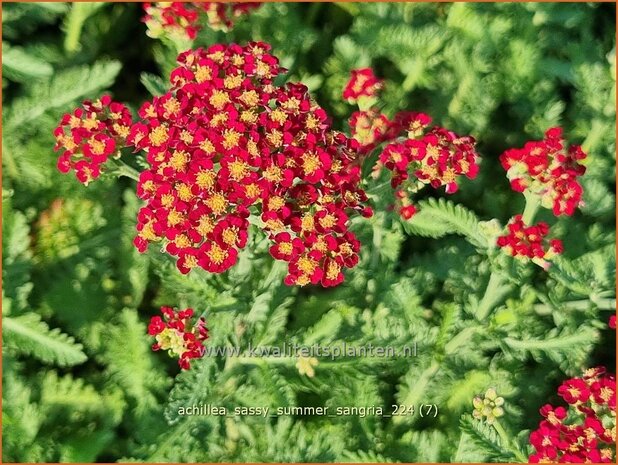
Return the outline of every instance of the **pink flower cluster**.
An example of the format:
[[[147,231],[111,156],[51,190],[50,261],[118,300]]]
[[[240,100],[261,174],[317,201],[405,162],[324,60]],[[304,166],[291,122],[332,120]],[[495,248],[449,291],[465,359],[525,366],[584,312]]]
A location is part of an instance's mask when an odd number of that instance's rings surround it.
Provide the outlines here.
[[[64,115],[59,125],[54,132],[56,143],[54,150],[62,152],[57,161],[57,168],[63,173],[67,173],[73,170],[78,180],[86,185],[101,175],[103,165],[122,148],[126,145],[126,141],[132,124],[132,116],[130,112],[123,104],[112,101],[110,97],[106,95],[95,101],[84,101],[81,108],[77,108],[73,113]]]
[[[567,402],[568,407],[545,405],[539,410],[544,419],[536,430],[531,433],[530,442],[536,452],[529,457],[529,463],[615,463],[616,421],[616,381],[613,375],[605,374],[605,368],[595,368],[586,371],[583,376],[565,381],[558,389],[558,394]]]

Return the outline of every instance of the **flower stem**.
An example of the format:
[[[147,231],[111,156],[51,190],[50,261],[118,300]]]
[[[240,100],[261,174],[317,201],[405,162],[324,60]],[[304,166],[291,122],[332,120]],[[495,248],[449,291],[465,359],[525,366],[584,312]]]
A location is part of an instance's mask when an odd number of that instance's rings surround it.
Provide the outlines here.
[[[492,425],[497,432],[501,439],[504,447],[510,451],[516,458],[519,461],[527,464],[528,460],[519,449],[515,447],[511,439],[503,427],[496,418]]]
[[[492,271],[484,294],[479,304],[476,314],[478,320],[485,320],[491,311],[502,298],[508,289],[504,284],[500,275],[496,271]]]
[[[538,196],[533,194],[526,193],[525,194],[526,203],[524,211],[522,217],[523,222],[527,225],[532,225],[537,212],[540,206],[540,200]]]
[[[110,172],[119,177],[124,176],[139,182],[139,172],[130,166],[120,160],[115,160],[116,165],[115,169]]]

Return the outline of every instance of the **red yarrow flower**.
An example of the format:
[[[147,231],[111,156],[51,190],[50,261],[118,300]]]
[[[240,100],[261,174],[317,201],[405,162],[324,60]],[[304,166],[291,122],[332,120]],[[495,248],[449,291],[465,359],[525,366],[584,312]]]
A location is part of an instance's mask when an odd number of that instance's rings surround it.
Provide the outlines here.
[[[143,253],[151,242],[162,242],[165,252],[178,257],[177,266],[184,274],[197,267],[216,273],[224,272],[236,263],[239,251],[245,247],[251,215],[274,244],[270,251],[273,257],[288,262],[289,273],[285,283],[302,285],[310,283],[333,287],[343,279],[342,270],[356,265],[359,243],[349,230],[350,214],[371,215],[371,210],[362,204],[368,199],[360,187],[360,167],[354,163],[358,156],[358,143],[331,129],[327,113],[314,102],[303,84],[274,85],[273,80],[284,72],[267,44],[257,42],[246,45],[218,45],[183,53],[178,58],[180,66],[171,72],[172,89],[167,93],[144,104],[139,111],[140,121],[131,128],[129,142],[138,150],[145,150],[149,168],[140,174],[137,195],[148,203],[139,212],[135,246]]]
[[[155,337],[156,341],[152,347],[154,351],[161,350],[166,350],[170,355],[179,357],[179,366],[183,369],[190,369],[190,360],[203,357],[205,350],[203,343],[208,337],[208,331],[205,320],[201,316],[194,324],[192,321],[194,314],[193,309],[189,308],[184,310],[178,311],[169,307],[161,307],[163,318],[156,316],[152,317],[148,329],[148,334]]]
[[[356,103],[360,98],[367,97],[375,97],[383,85],[383,80],[377,78],[371,68],[363,68],[352,70],[350,78],[343,91],[343,98],[350,103]]]
[[[558,390],[559,395],[569,404],[568,408],[546,405],[541,408],[540,412],[544,419],[536,430],[530,434],[529,440],[536,452],[529,457],[529,463],[551,462],[556,463],[615,463],[616,418],[615,413],[615,399],[616,383],[614,375],[606,375],[603,367],[587,370],[582,377],[566,380]]]
[[[535,225],[528,226],[524,223],[522,215],[516,215],[507,226],[508,234],[498,237],[497,242],[498,246],[514,257],[525,261],[530,260],[546,269],[550,266],[549,260],[558,254],[562,253],[563,249],[562,242],[557,239],[553,239],[547,240],[546,237],[549,233],[549,226],[545,223],[541,222]]]
[[[452,132],[440,127],[428,128],[431,120],[426,114],[405,112],[396,116],[395,121],[398,132],[403,131],[407,133],[407,139],[388,144],[380,155],[380,163],[393,172],[391,183],[393,187],[397,187],[412,177],[421,184],[429,184],[435,188],[446,186],[446,193],[454,193],[458,190],[457,177],[463,175],[471,179],[475,178],[478,173],[478,155],[475,150],[475,140],[468,136],[461,137]]]
[[[528,192],[539,197],[542,205],[546,208],[551,208],[555,215],[572,215],[577,207],[582,205],[583,188],[577,179],[585,173],[585,167],[579,162],[587,157],[580,146],[574,145],[567,148],[563,138],[561,128],[553,128],[546,131],[544,140],[527,142],[522,149],[509,149],[499,157],[511,183],[512,189],[518,192]]]
[[[616,315],[614,314],[615,315],[611,315],[609,321],[609,327],[613,329],[616,329]]]
[[[380,144],[391,139],[396,136],[396,126],[383,114],[375,110],[357,111],[353,113],[349,119],[348,123],[350,127],[352,137],[359,142],[359,154],[363,155],[372,151]]]
[[[85,185],[98,178],[103,171],[103,167],[110,157],[119,156],[121,148],[125,147],[132,123],[132,116],[127,107],[120,103],[112,101],[110,96],[106,95],[95,101],[84,100],[81,107],[76,109],[71,114],[65,114],[54,132],[56,143],[54,150],[62,152],[58,159],[57,166],[62,173],[67,173],[73,170],[78,180]]]
[[[229,2],[160,2],[156,3],[144,3],[144,9],[146,13],[142,20],[147,24],[149,36],[156,38],[166,34],[173,38],[194,40],[201,27],[201,23],[205,22],[214,30],[221,30],[226,31],[232,28],[235,19],[246,14],[253,9],[257,8],[262,4],[257,2],[245,2],[241,3]]]

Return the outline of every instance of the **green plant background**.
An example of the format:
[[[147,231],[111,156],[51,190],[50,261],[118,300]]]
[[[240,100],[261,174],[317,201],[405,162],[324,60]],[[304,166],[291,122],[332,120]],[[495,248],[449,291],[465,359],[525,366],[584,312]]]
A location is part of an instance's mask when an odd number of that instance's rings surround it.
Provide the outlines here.
[[[345,283],[334,290],[288,288],[281,283],[285,270],[268,256],[266,243],[256,234],[232,271],[216,277],[200,270],[183,277],[155,247],[142,257],[131,247],[138,203],[130,180],[102,179],[85,188],[72,177],[56,172],[52,131],[63,113],[107,90],[134,109],[163,88],[177,52],[175,44],[147,37],[140,4],[3,3],[3,136],[2,140],[3,296],[3,461],[372,461],[511,461],[527,455],[527,433],[539,423],[538,407],[556,399],[555,390],[560,381],[598,364],[615,367],[615,333],[606,326],[615,304],[615,6],[611,4],[268,4],[244,18],[229,34],[203,29],[195,43],[268,41],[294,80],[304,81],[341,130],[353,108],[339,96],[351,69],[370,65],[388,81],[381,104],[388,115],[404,109],[428,112],[438,124],[477,138],[483,166],[477,180],[463,182],[458,193],[445,199],[442,191],[424,191],[416,220],[405,224],[388,211],[389,189],[367,182],[377,213],[372,220],[355,221],[354,227],[363,244],[361,265],[347,273]],[[498,227],[523,209],[524,197],[512,191],[497,158],[504,149],[520,145],[554,125],[562,125],[569,140],[582,144],[589,154],[584,182],[586,205],[572,217],[554,218],[548,210],[538,214],[565,243],[565,252],[546,273],[534,264],[519,266],[496,251],[493,243]],[[319,360],[314,378],[299,374],[295,358],[204,358],[181,375],[175,360],[151,351],[145,325],[161,305],[191,306],[207,317],[213,345],[331,344],[338,341],[399,347],[417,341],[419,353],[415,358]],[[252,417],[178,416],[178,407],[201,403],[222,406],[376,406],[437,404],[438,417]],[[472,397],[492,386],[507,400],[504,427],[510,442],[470,417]]]

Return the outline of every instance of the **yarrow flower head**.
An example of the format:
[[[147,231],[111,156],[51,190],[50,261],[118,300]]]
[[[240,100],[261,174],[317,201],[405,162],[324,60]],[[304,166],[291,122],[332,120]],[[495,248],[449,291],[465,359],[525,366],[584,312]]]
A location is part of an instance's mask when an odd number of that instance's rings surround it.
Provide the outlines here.
[[[528,226],[524,223],[522,215],[517,215],[507,224],[508,234],[498,237],[497,242],[498,246],[514,257],[525,261],[530,260],[546,269],[550,266],[548,261],[556,255],[562,253],[563,249],[562,242],[558,239],[545,239],[549,232],[549,226],[545,223],[541,222],[535,225]]]
[[[609,321],[609,327],[612,329],[616,329],[616,315],[614,314],[615,315],[611,315]]]
[[[577,207],[581,206],[582,202],[583,189],[577,179],[585,173],[585,167],[579,162],[587,157],[579,145],[573,145],[567,148],[564,141],[562,128],[553,128],[546,131],[544,140],[527,142],[522,149],[509,149],[499,157],[511,183],[512,189],[518,192],[528,192],[539,197],[542,205],[546,208],[551,208],[556,216],[564,214],[572,215]]]
[[[479,420],[484,421],[488,424],[492,424],[495,423],[496,419],[504,415],[504,411],[503,407],[504,403],[504,398],[498,396],[496,390],[493,388],[489,388],[483,397],[478,396],[473,399],[473,407],[474,405],[473,417]]]
[[[262,3],[252,2],[160,2],[156,3],[144,3],[144,9],[146,13],[143,19],[148,28],[148,34],[155,39],[166,34],[173,38],[194,40],[200,28],[201,19],[204,15],[206,21],[212,30],[228,30],[233,27],[234,19],[239,17],[260,6]]]
[[[63,116],[58,127],[54,131],[56,142],[54,150],[62,152],[57,161],[57,168],[63,173],[67,173],[73,170],[78,180],[86,185],[100,176],[103,170],[103,166],[111,156],[119,155],[119,149],[125,147],[132,123],[132,116],[127,107],[120,103],[112,101],[110,96],[106,95],[95,101],[83,101],[82,106],[71,113]]]
[[[380,144],[396,136],[393,129],[396,128],[387,117],[378,111],[372,109],[367,111],[357,111],[352,114],[348,121],[351,131],[352,136],[359,144],[359,154],[366,154],[372,151]]]
[[[350,103],[357,103],[361,98],[366,97],[370,98],[376,96],[378,92],[383,86],[383,80],[377,78],[371,68],[363,68],[352,70],[350,78],[343,91],[343,98]]]
[[[605,374],[605,368],[588,369],[581,377],[566,380],[559,388],[557,393],[567,402],[568,407],[545,405],[539,411],[544,418],[537,429],[530,434],[530,443],[536,451],[529,458],[530,463],[550,462],[559,463],[615,463],[616,419],[616,383],[614,375]]]
[[[178,257],[177,266],[184,274],[197,267],[219,274],[235,264],[239,250],[246,245],[250,215],[258,216],[261,227],[273,244],[269,251],[273,257],[288,262],[287,284],[334,286],[343,280],[342,269],[356,266],[360,244],[348,228],[350,213],[372,214],[363,204],[367,195],[359,188],[360,168],[351,164],[356,159],[358,143],[331,129],[326,112],[311,99],[303,84],[274,85],[272,80],[284,72],[266,43],[251,43],[246,46],[218,45],[183,53],[178,58],[180,66],[171,73],[172,88],[168,93],[144,104],[138,113],[143,120],[132,127],[129,142],[146,153],[150,167],[140,175],[137,195],[148,203],[139,213],[135,246],[143,253],[150,242],[162,242],[167,253]]]
[[[205,350],[203,343],[208,337],[208,331],[205,320],[201,316],[194,324],[192,321],[194,314],[193,309],[189,308],[179,311],[175,310],[170,307],[161,307],[163,318],[156,316],[152,317],[151,321],[148,327],[148,334],[155,337],[156,343],[152,346],[153,350],[166,350],[173,357],[179,357],[179,364],[182,369],[190,369],[190,360],[203,357]]]
[[[475,178],[479,170],[478,163],[478,155],[475,149],[475,140],[469,136],[459,136],[449,130],[439,127],[428,128],[432,119],[424,113],[400,112],[394,119],[387,133],[389,138],[395,139],[383,149],[379,156],[378,169],[384,167],[392,172],[391,185],[397,189],[395,206],[405,219],[409,219],[417,210],[410,208],[409,194],[416,192],[426,185],[430,185],[435,188],[445,186],[447,194],[458,191],[458,176],[465,176],[471,179]]]

